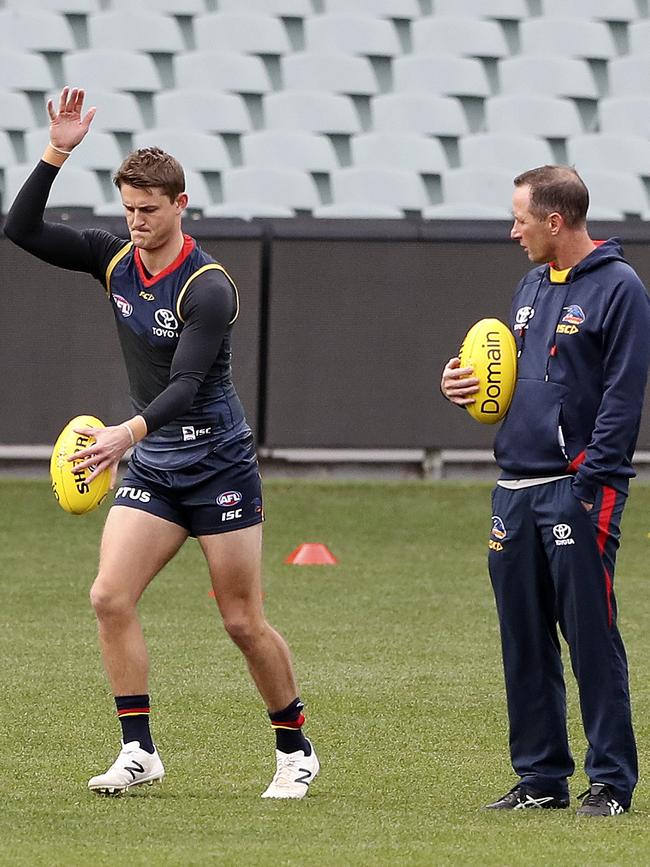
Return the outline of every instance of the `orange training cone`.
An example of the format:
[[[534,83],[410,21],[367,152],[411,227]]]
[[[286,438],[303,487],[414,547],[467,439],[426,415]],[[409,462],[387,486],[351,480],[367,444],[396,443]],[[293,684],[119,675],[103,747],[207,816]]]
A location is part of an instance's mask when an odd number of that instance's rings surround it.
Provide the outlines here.
[[[337,564],[337,560],[325,545],[321,543],[303,543],[296,548],[285,560],[284,562],[288,564],[301,565],[333,565]]]

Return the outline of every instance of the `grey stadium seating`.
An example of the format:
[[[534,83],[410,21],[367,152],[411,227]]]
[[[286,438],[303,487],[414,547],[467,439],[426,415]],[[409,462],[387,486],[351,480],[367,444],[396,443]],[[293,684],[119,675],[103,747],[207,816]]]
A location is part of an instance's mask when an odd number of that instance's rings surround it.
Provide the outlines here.
[[[86,87],[88,105],[97,105],[92,135],[71,159],[69,176],[79,180],[76,195],[65,171],[53,194],[55,207],[92,207],[101,215],[122,214],[120,196],[107,186],[107,174],[132,147],[158,143],[183,161],[193,186],[191,210],[215,217],[289,217],[306,211],[317,217],[401,218],[414,212],[428,219],[508,219],[513,175],[537,163],[562,161],[574,163],[593,184],[590,218],[618,219],[650,217],[650,8],[645,0],[137,0],[0,0],[0,188],[4,213],[19,179],[47,142],[46,98],[56,98],[63,83]]]

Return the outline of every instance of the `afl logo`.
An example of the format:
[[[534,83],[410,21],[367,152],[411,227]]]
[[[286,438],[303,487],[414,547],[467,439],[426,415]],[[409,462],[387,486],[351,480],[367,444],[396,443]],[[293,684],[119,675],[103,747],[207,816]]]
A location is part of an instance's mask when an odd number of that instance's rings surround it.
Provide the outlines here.
[[[242,494],[237,491],[228,491],[219,495],[216,501],[219,506],[230,507],[239,503],[242,499]]]
[[[133,308],[131,304],[122,296],[118,294],[113,294],[113,299],[117,307],[120,311],[123,317],[128,317],[133,313]]]
[[[495,515],[492,518],[492,525],[493,523],[491,534],[493,536],[497,539],[502,540],[506,538],[507,532],[504,524],[502,519],[499,516]]]

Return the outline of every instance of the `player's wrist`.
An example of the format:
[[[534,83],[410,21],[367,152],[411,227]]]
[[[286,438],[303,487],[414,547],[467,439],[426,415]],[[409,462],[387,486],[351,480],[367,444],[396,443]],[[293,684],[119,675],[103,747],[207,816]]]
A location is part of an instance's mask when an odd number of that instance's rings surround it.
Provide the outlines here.
[[[68,158],[72,152],[72,151],[65,150],[58,147],[49,142],[45,149],[42,160],[57,167],[61,167]]]

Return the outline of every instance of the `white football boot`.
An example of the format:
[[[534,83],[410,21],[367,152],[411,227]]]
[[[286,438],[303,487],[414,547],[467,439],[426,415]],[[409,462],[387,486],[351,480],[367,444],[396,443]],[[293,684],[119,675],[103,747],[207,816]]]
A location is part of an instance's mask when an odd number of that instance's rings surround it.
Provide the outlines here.
[[[319,771],[320,766],[313,746],[309,740],[311,747],[311,754],[306,756],[302,750],[290,753],[286,753],[276,750],[277,770],[267,790],[262,794],[261,798],[280,799],[302,799],[307,793],[310,784]]]
[[[157,751],[152,754],[140,748],[138,740],[122,744],[122,748],[114,764],[104,773],[89,779],[88,788],[98,794],[119,795],[133,786],[145,783],[151,784],[157,780],[161,780],[165,774],[164,768]]]

